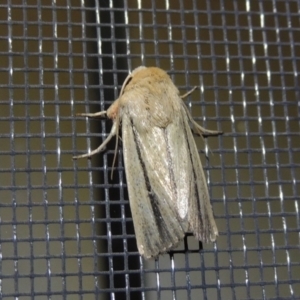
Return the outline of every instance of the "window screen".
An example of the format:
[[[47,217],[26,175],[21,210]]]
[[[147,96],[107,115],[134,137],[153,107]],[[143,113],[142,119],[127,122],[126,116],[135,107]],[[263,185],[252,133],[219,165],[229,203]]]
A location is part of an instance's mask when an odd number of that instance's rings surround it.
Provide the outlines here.
[[[161,1],[131,0],[118,1],[66,0],[59,1],[7,0],[0,3],[0,256],[0,299],[268,299],[300,299],[299,208],[300,145],[299,140],[299,76],[300,62],[299,1],[260,0],[228,1],[165,0]],[[110,120],[102,119],[93,120],[76,116],[80,113],[104,110],[116,99],[126,75],[140,65],[159,67],[167,71],[182,94],[196,86],[200,87],[185,101],[192,115],[203,127],[224,131],[223,136],[202,139],[195,137],[206,176],[215,217],[220,233],[216,243],[203,244],[196,241],[192,235],[187,235],[179,247],[155,260],[145,261],[138,255],[128,198],[121,139],[111,180],[114,141],[110,143],[104,152],[92,158],[73,161],[71,156],[85,153],[95,148],[107,137],[112,125]]]

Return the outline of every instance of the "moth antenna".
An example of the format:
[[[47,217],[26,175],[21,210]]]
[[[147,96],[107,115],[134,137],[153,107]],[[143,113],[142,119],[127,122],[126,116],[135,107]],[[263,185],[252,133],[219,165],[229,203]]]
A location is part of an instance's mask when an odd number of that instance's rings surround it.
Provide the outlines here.
[[[132,78],[133,77],[132,74],[129,74],[126,78],[123,84],[120,92],[119,97],[123,94],[125,87],[129,82]]]

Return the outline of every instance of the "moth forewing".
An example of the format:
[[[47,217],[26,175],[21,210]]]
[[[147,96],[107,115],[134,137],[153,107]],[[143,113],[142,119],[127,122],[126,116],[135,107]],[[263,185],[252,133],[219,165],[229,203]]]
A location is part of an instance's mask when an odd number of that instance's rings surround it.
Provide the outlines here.
[[[190,130],[186,130],[187,138],[189,145],[190,152],[190,156],[192,161],[192,172],[194,173],[195,183],[196,183],[195,188],[196,197],[191,201],[190,214],[191,212],[190,221],[190,231],[192,231],[196,238],[204,242],[210,242],[215,241],[218,234],[218,230],[214,219],[213,214],[212,208],[210,202],[209,194],[204,173],[201,162],[196,145],[194,139]],[[185,128],[188,128],[188,118],[189,117],[185,116]],[[186,114],[186,111],[182,111],[183,114]]]
[[[220,134],[220,132],[206,130],[194,121],[179,95],[178,91],[167,74],[163,70],[153,67],[148,68],[138,67],[125,80],[119,97],[110,107],[107,111],[107,117],[112,119],[114,124],[111,132],[105,141],[95,150],[88,154],[79,156],[74,158],[88,157],[102,150],[112,136],[116,135],[120,124],[122,128],[123,151],[129,199],[136,236],[139,253],[146,258],[155,257],[176,247],[187,231],[192,231],[197,239],[206,242],[214,241],[218,233],[211,206],[205,177],[196,145],[189,125],[189,121],[198,135],[213,135]]]

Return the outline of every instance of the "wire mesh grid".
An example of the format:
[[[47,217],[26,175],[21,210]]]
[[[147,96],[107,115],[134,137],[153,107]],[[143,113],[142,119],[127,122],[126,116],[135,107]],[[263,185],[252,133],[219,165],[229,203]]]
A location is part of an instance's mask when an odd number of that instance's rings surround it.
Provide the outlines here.
[[[271,0],[220,1],[127,1],[10,1],[0,3],[0,125],[0,254],[0,299],[296,299],[300,299],[299,206],[299,66],[300,45],[299,20],[300,2]],[[139,65],[159,66],[168,72],[182,93],[194,86],[201,88],[186,100],[191,113],[200,124],[208,128],[223,130],[224,136],[197,142],[206,174],[215,216],[220,233],[216,243],[204,246],[188,235],[179,247],[155,260],[146,261],[138,255],[128,200],[121,146],[117,153],[117,162],[112,181],[110,175],[112,168],[113,142],[105,152],[90,160],[72,161],[72,156],[95,148],[106,137],[111,125],[110,121],[96,121],[77,118],[75,113],[104,110],[115,100],[127,74]]]

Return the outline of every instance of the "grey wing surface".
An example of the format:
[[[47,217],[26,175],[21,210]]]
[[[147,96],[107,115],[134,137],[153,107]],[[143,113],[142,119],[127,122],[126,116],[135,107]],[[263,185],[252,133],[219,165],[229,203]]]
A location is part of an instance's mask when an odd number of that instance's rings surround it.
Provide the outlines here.
[[[154,257],[176,247],[187,231],[192,231],[197,238],[204,241],[214,240],[217,232],[213,217],[205,178],[195,142],[189,126],[184,108],[174,114],[172,120],[166,127],[152,126],[147,126],[147,130],[139,130],[139,126],[129,113],[122,115],[122,134],[126,175],[131,209],[139,252],[146,258]]]

